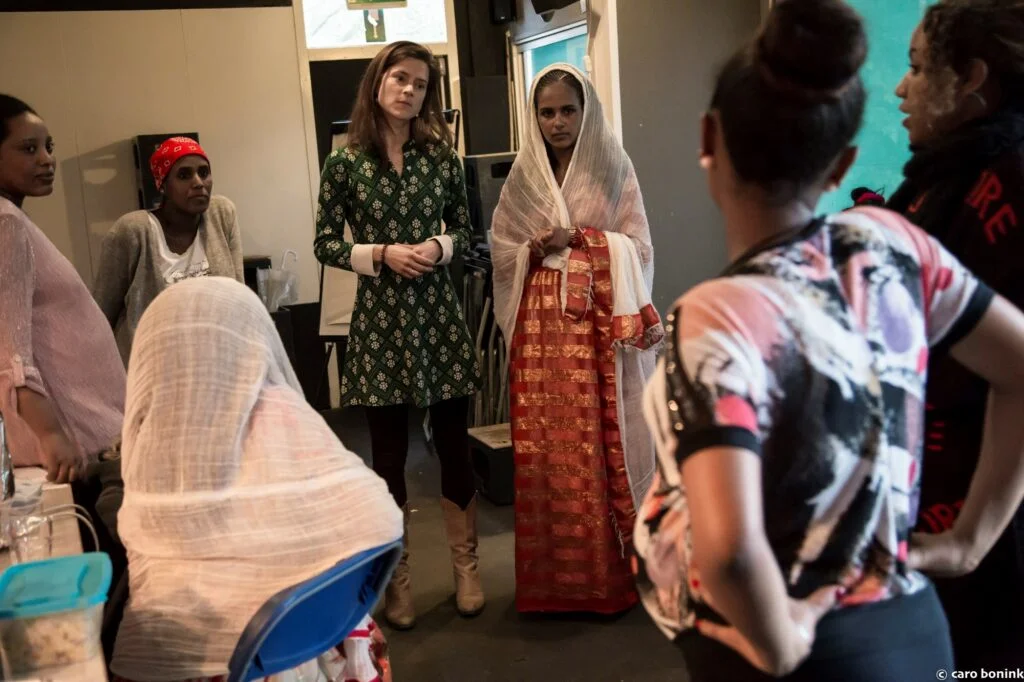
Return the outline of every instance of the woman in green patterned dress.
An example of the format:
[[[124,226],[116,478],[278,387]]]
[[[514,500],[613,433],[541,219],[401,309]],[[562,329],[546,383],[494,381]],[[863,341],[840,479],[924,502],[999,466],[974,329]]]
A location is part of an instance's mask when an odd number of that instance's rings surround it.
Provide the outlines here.
[[[360,87],[352,118],[348,145],[328,156],[321,181],[315,253],[321,263],[360,274],[343,370],[341,396],[342,406],[365,406],[369,426],[374,470],[386,481],[397,503],[405,510],[408,549],[408,515],[405,468],[408,445],[408,406],[428,407],[442,475],[442,505],[453,564],[458,612],[465,616],[478,615],[485,603],[478,573],[475,488],[469,456],[467,422],[470,397],[479,389],[479,370],[475,351],[447,266],[453,257],[469,248],[470,227],[464,175],[441,109],[439,66],[430,51],[416,43],[398,42],[383,49],[369,65]],[[385,593],[385,616],[392,626],[404,630],[414,625],[407,549]],[[344,240],[344,223],[349,222],[354,241]]]

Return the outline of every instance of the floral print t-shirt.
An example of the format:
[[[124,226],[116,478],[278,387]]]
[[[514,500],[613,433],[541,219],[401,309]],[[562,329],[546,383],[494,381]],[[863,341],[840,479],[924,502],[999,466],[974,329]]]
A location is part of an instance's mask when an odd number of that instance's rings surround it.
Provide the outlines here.
[[[877,208],[863,208],[814,222],[801,232],[753,250],[723,276],[688,291],[672,317],[666,354],[645,393],[645,411],[658,448],[658,474],[637,518],[634,567],[645,607],[670,639],[691,626],[701,599],[691,556],[689,512],[679,470],[685,458],[713,446],[744,447],[760,457],[766,534],[792,597],[801,598],[829,583],[848,588],[840,607],[915,593],[928,583],[905,565],[909,536],[916,520],[922,455],[924,398],[929,348],[952,345],[970,331],[990,305],[993,294],[934,240],[895,214]]]

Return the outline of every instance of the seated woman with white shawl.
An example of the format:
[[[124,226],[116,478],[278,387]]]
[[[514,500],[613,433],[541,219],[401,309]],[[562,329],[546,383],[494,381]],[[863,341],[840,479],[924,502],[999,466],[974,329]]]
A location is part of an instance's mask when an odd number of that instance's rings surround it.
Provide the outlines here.
[[[519,611],[618,613],[638,603],[629,565],[636,501],[644,497],[654,469],[654,450],[639,407],[644,383],[654,366],[654,349],[663,334],[660,318],[650,302],[653,262],[650,233],[633,165],[605,121],[594,88],[582,72],[559,63],[539,73],[531,91],[532,119],[524,144],[505,183],[492,225],[495,313],[509,347],[511,366],[511,416],[515,463],[516,605]]]
[[[342,445],[320,415],[307,404],[271,318],[256,295],[236,281],[220,277],[186,280],[162,292],[143,314],[135,336],[130,363],[122,453],[124,501],[117,521],[129,561],[129,596],[111,664],[115,681],[158,682],[223,679],[234,649],[250,618],[273,594],[317,575],[344,559],[402,537],[402,515],[382,480]],[[368,617],[343,645],[305,667],[303,680],[387,681],[389,672],[370,657],[375,644],[384,643]],[[301,679],[296,675],[280,675],[279,680]]]

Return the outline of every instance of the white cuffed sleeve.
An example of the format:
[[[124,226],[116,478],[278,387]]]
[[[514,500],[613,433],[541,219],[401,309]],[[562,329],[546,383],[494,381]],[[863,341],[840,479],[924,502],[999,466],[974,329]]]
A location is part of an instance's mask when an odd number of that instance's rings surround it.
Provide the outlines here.
[[[350,258],[352,269],[357,274],[373,277],[377,277],[380,273],[380,265],[374,263],[373,256],[374,249],[376,245],[372,244],[356,244],[351,247],[351,256]]]

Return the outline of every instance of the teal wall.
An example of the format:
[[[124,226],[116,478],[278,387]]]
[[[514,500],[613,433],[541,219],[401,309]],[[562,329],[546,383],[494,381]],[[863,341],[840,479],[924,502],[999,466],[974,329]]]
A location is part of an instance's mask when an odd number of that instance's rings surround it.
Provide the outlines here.
[[[860,151],[858,160],[840,189],[824,198],[821,207],[823,213],[846,209],[850,204],[850,191],[860,185],[881,191],[889,197],[902,180],[902,168],[909,157],[908,142],[905,130],[902,126],[903,115],[898,111],[899,101],[893,92],[908,68],[908,55],[911,36],[931,0],[846,0],[860,12],[866,22],[869,42],[869,56],[862,74],[868,93],[868,99],[863,128],[857,141]]]

